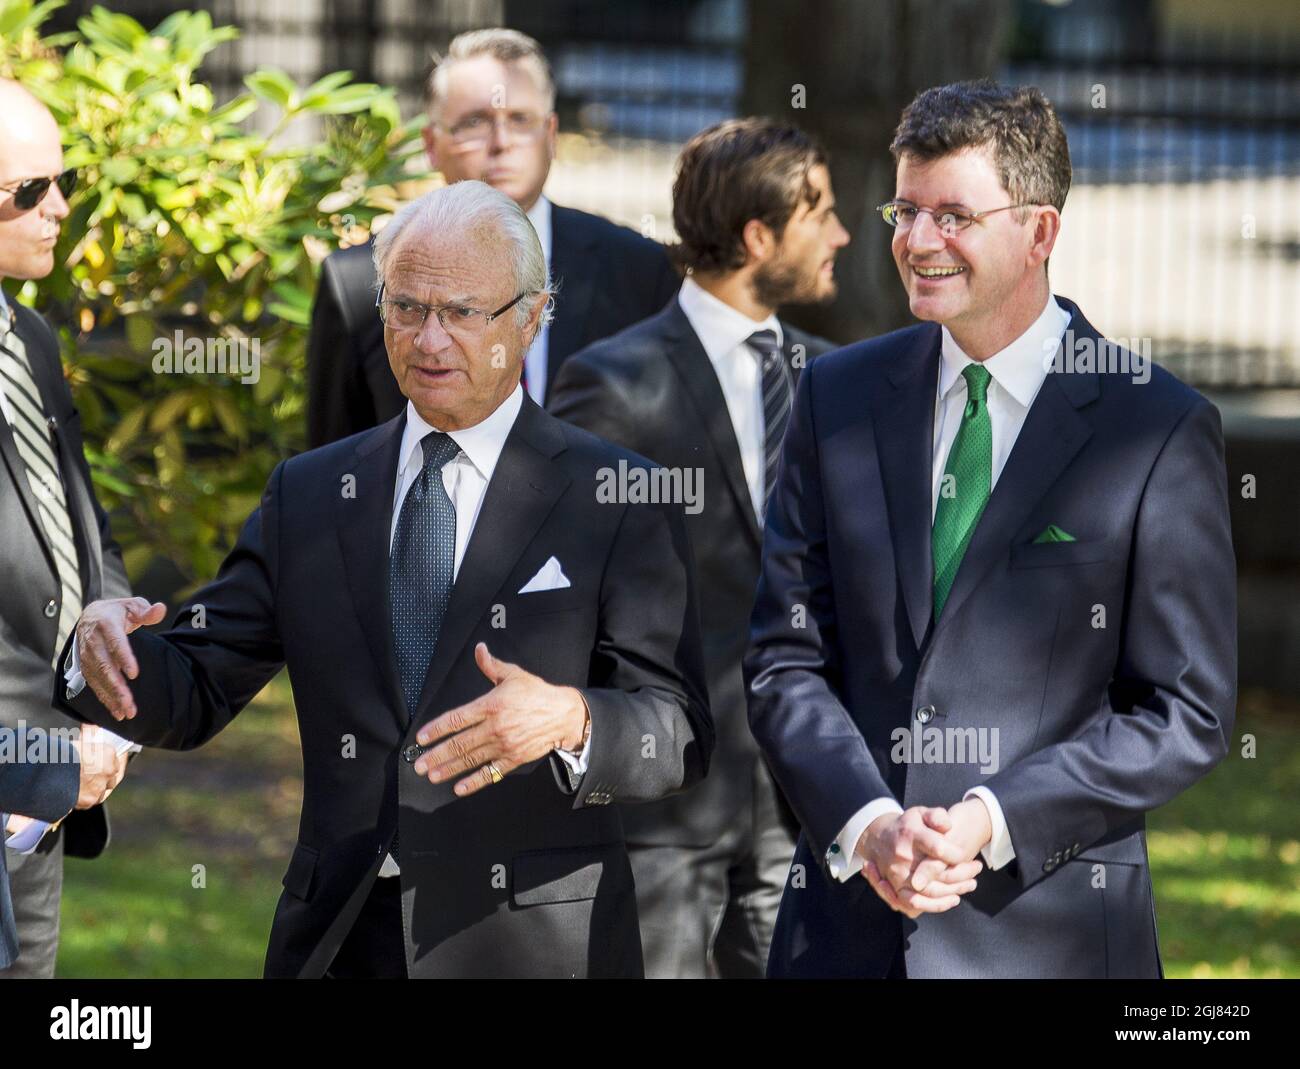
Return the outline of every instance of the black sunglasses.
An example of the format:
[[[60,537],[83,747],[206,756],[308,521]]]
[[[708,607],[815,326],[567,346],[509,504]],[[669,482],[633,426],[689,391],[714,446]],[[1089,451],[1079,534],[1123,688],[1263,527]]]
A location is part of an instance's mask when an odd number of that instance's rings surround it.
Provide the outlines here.
[[[22,211],[30,210],[40,203],[46,194],[51,183],[55,183],[65,199],[70,197],[77,184],[78,172],[76,168],[69,168],[57,176],[27,179],[11,186],[0,187],[0,190],[13,193],[13,202],[15,207]]]

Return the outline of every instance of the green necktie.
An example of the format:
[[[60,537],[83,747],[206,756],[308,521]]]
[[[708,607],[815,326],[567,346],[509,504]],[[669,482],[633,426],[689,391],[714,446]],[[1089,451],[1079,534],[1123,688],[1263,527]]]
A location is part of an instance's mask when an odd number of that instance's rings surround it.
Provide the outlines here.
[[[981,364],[972,363],[963,370],[968,396],[961,423],[947,459],[932,531],[932,549],[934,568],[934,620],[939,619],[964,554],[990,495],[992,459],[992,433],[986,398],[990,374]]]

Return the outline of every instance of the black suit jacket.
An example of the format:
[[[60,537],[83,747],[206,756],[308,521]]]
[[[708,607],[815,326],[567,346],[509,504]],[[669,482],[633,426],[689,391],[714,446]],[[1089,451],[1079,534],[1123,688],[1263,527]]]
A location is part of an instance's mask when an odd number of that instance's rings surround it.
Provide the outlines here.
[[[389,366],[381,322],[374,306],[376,287],[372,241],[331,254],[322,266],[308,343],[308,445],[313,448],[372,427],[400,413],[406,403]],[[547,395],[563,362],[575,351],[659,311],[674,295],[680,280],[663,246],[599,216],[553,204],[551,273],[557,289],[548,340]]]
[[[8,421],[0,417],[0,588],[0,725],[16,726],[21,720],[32,726],[72,728],[76,723],[51,705],[50,696],[53,674],[51,666],[62,594],[52,550],[38,516],[37,505]],[[80,420],[63,374],[55,334],[40,315],[12,300],[16,332],[24,344],[45,412],[50,419],[65,484],[85,603],[100,597],[129,597],[130,591],[119,547],[112,539],[106,515],[96,500],[83,448]],[[66,854],[94,858],[105,848],[110,831],[104,806],[72,812],[61,826]]]
[[[1157,977],[1161,972],[1144,830],[1145,815],[1194,783],[1225,755],[1232,734],[1236,687],[1235,580],[1220,422],[1215,406],[1157,366],[1146,383],[1122,373],[1050,372],[1038,392],[967,548],[939,620],[932,620],[932,438],[941,342],[939,326],[928,322],[826,354],[802,377],[785,443],[781,479],[769,508],[750,652],[745,661],[753,729],[804,828],[794,862],[805,880],[785,891],[768,964],[773,975],[883,977],[902,939],[908,977]],[[913,921],[889,909],[859,875],[840,883],[825,868],[826,851],[852,815],[875,798],[891,795],[903,806],[949,806],[978,784],[991,790],[1004,814],[1016,858],[1002,868],[980,872],[977,888],[954,909]],[[1065,339],[1106,360],[1103,340],[1071,302],[1057,298],[1072,317]],[[1073,536],[1074,541],[1037,541],[1051,524]],[[908,763],[919,731],[922,761]],[[982,734],[991,762],[975,755]]]
[[[550,412],[670,468],[701,470],[703,478],[702,509],[686,518],[700,580],[702,631],[712,713],[719,738],[707,780],[683,794],[630,811],[624,816],[630,839],[640,843],[697,846],[713,843],[752,801],[754,768],[758,752],[748,725],[741,665],[759,570],[761,535],[742,465],[740,450],[722,390],[709,358],[675,297],[660,313],[572,356],[564,365],[547,405]],[[782,322],[784,354],[796,380],[809,360],[832,347],[830,343]]]
[[[349,930],[399,826],[406,961],[410,976],[636,976],[642,971],[635,898],[616,801],[649,801],[687,786],[705,774],[712,743],[690,551],[679,506],[601,503],[597,490],[601,470],[642,460],[551,417],[526,398],[490,482],[454,587],[417,712],[407,724],[392,647],[387,578],[392,506],[404,415],[370,431],[282,462],[216,579],[191,600],[206,607],[206,626],[196,631],[187,605],[166,634],[135,633],[130,640],[142,670],[132,686],[140,716],[118,725],[87,688],[69,704],[75,713],[150,745],[187,750],[213,737],[287,663],[294,692],[304,756],[304,801],[299,834],[271,931],[265,975],[320,977]],[[463,800],[414,773],[416,730],[437,715],[491,689],[472,658],[476,642],[550,681],[581,688],[592,711],[591,765],[575,787],[555,754],[510,773],[501,783]],[[553,555],[570,582],[569,588],[518,594]]]

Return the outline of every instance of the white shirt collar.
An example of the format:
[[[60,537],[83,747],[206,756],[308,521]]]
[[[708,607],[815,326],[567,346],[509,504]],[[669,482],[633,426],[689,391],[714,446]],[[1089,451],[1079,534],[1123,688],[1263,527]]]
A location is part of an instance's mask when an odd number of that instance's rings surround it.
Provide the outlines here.
[[[552,205],[544,195],[539,195],[538,199],[526,214],[538,236],[548,267],[550,262],[552,241]]]
[[[779,345],[783,346],[783,331],[775,313],[760,321],[755,321],[703,289],[692,277],[686,276],[678,295],[679,303],[712,363],[716,364],[744,343],[754,333],[761,330],[774,330]]]
[[[508,398],[482,422],[466,429],[447,432],[484,479],[490,481],[506,440],[523,406],[523,387],[518,385]],[[417,470],[423,467],[423,454],[419,443],[429,433],[438,429],[424,420],[417,412],[413,403],[408,400],[398,471],[399,477],[411,465]]]
[[[1050,293],[1042,312],[1026,331],[1002,350],[982,362],[992,377],[1021,407],[1029,408],[1046,377],[1050,356],[1054,352],[1070,322],[1070,317]],[[939,380],[939,395],[942,399],[957,384],[965,367],[974,362],[961,349],[945,325],[942,329],[941,362]]]

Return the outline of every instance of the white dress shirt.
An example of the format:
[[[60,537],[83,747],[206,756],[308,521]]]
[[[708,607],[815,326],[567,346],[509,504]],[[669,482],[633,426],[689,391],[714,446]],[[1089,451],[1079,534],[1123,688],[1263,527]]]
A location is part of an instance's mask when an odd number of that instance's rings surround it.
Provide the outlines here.
[[[525,370],[529,394],[540,406],[544,403],[548,367],[549,323],[543,322],[525,355]],[[551,269],[552,259],[552,205],[544,195],[540,195],[527,216],[536,231],[544,254],[548,275]]]
[[[683,283],[678,295],[680,307],[700,341],[719,381],[739,447],[743,469],[755,514],[761,522],[765,492],[765,445],[762,394],[761,357],[746,342],[751,335],[764,329],[775,332],[778,344],[783,346],[783,332],[775,313],[760,321],[756,321],[709,293],[688,276]]]
[[[1040,315],[1025,333],[982,363],[991,375],[986,400],[992,431],[992,465],[990,491],[997,483],[1033,402],[1045,379],[1051,358],[1069,325],[1070,316],[1050,295]],[[941,328],[941,357],[937,387],[932,456],[932,522],[935,515],[947,459],[959,429],[968,394],[962,370],[973,362],[960,348],[946,327]],[[854,849],[864,830],[883,814],[904,812],[896,799],[886,796],[871,801],[850,818],[827,855],[828,868],[839,880],[846,880],[861,870],[864,860]],[[980,852],[990,869],[1000,869],[1015,856],[1004,815],[993,793],[984,786],[974,786],[962,798],[978,797],[986,804],[992,827],[991,840]]]
[[[12,426],[14,419],[10,405],[3,386],[0,386],[0,415],[6,422]],[[0,336],[2,336],[5,323],[12,312],[2,290],[0,290]]]

